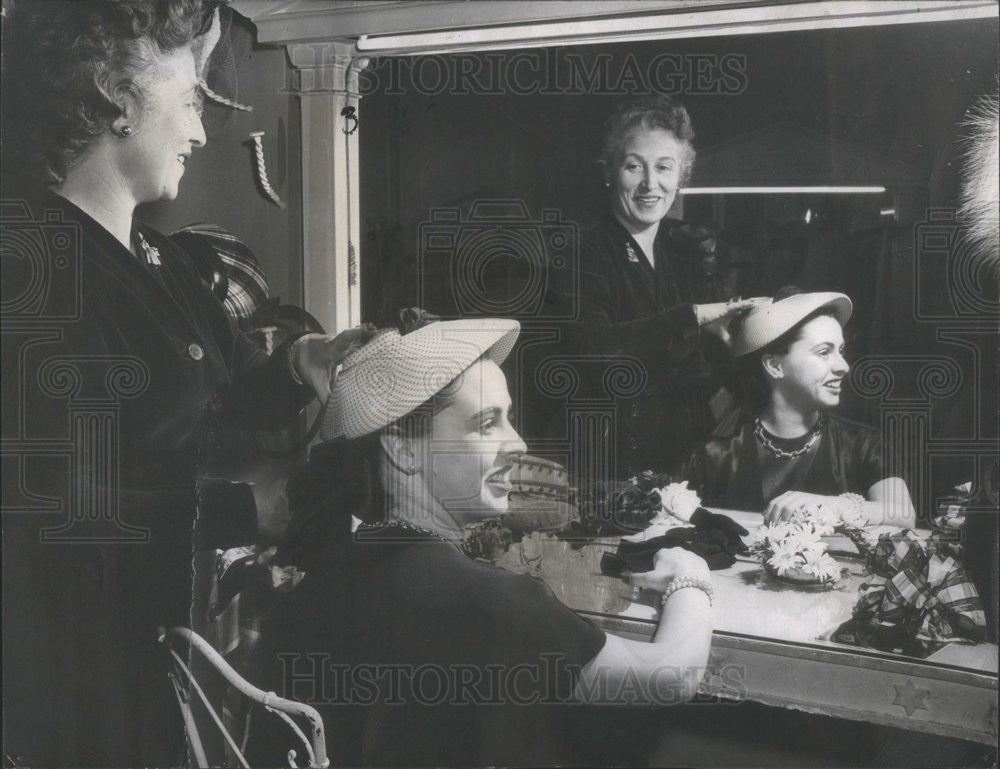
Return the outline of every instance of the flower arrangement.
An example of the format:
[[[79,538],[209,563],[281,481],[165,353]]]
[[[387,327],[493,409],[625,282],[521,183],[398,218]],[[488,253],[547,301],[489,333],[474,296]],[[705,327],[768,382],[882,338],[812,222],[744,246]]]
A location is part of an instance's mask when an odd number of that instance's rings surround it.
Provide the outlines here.
[[[762,526],[757,530],[749,550],[771,573],[781,578],[799,582],[812,582],[837,586],[844,578],[844,570],[829,554],[827,545],[821,538],[840,531],[854,538],[864,535],[863,529],[868,520],[853,506],[830,504],[802,508],[793,519]]]
[[[659,499],[653,500],[650,492],[658,485],[654,482],[640,483],[648,474],[644,473],[624,481],[591,481],[571,490],[570,501],[578,510],[579,519],[574,524],[575,533],[591,536],[628,534],[644,530],[659,511]],[[669,482],[669,477],[665,477],[665,482]]]
[[[662,507],[660,513],[654,517],[653,522],[656,523],[669,521],[669,516],[683,521],[689,521],[694,513],[701,505],[701,500],[697,493],[688,487],[688,481],[670,483],[657,489]]]
[[[579,527],[591,535],[630,534],[644,530],[652,523],[668,520],[669,515],[687,522],[701,503],[696,492],[688,488],[687,481],[675,482],[670,475],[647,470],[631,477],[627,481],[597,482],[585,485],[574,492],[571,499],[578,509],[580,517]]]

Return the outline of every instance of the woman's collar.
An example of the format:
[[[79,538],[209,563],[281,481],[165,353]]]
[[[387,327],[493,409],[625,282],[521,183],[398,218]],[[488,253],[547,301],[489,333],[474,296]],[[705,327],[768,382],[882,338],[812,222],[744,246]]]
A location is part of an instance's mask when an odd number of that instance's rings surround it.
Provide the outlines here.
[[[462,528],[454,518],[429,491],[424,483],[418,484],[406,484],[388,512],[388,518],[429,531],[449,541],[457,542],[462,540]]]

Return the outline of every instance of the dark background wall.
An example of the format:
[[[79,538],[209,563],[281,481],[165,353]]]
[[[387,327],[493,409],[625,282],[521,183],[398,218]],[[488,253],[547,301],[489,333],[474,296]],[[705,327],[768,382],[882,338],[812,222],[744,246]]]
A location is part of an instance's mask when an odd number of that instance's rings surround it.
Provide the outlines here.
[[[379,280],[367,282],[364,314],[379,318],[392,302],[385,295],[401,268],[412,268],[419,254],[418,227],[435,207],[468,206],[474,199],[512,197],[522,200],[533,217],[544,208],[558,208],[564,219],[584,225],[606,208],[596,160],[602,123],[617,104],[654,82],[645,76],[656,57],[668,53],[684,56],[689,67],[703,67],[702,81],[690,70],[661,69],[658,83],[688,106],[696,129],[696,147],[701,151],[782,120],[835,142],[847,142],[913,168],[919,177],[907,225],[927,206],[954,206],[957,124],[976,95],[995,89],[997,64],[997,22],[976,21],[561,48],[543,54],[533,51],[397,60],[376,60],[370,69],[369,93],[361,102],[362,216],[368,235],[363,268]],[[589,86],[565,88],[572,74],[565,60],[581,58],[580,72],[607,70]],[[502,69],[519,56],[526,57],[516,70],[521,74],[497,85],[489,57],[503,57]],[[452,71],[442,82],[441,67],[471,71],[478,57],[481,68],[478,79],[492,93],[478,94],[469,77],[462,81]],[[510,80],[541,84],[553,93],[516,93]],[[744,75],[727,78],[737,93],[705,93],[727,87],[721,60]],[[791,217],[802,213],[759,210],[755,216]],[[397,288],[412,297],[412,280],[401,280]]]

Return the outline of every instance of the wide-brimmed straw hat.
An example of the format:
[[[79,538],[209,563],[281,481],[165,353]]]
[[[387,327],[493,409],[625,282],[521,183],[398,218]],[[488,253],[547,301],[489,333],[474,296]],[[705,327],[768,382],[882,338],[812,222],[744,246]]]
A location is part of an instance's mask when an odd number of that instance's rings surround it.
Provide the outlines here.
[[[736,357],[747,355],[763,348],[783,335],[809,315],[823,308],[828,308],[841,326],[845,325],[853,310],[852,302],[845,294],[834,292],[815,292],[813,293],[798,293],[770,303],[759,306],[752,310],[733,331],[732,340],[732,354]]]
[[[323,424],[323,438],[330,439],[340,437],[355,438],[380,430],[409,413],[438,393],[479,358],[484,357],[500,365],[509,354],[519,334],[520,325],[516,320],[488,318],[433,322],[403,335],[396,329],[382,329],[364,346],[346,357],[331,386],[331,394]]]

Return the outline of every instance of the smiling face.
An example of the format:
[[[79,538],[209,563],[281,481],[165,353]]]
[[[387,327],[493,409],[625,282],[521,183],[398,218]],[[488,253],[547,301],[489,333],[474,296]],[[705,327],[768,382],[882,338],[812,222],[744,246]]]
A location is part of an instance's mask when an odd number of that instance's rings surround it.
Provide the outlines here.
[[[138,119],[128,121],[133,128],[133,134],[116,142],[120,155],[119,168],[136,203],[176,198],[185,163],[194,148],[204,146],[206,139],[201,120],[201,96],[195,71],[194,57],[189,49],[183,48],[161,56],[145,79],[148,84],[142,90],[142,101],[137,105]]]
[[[842,328],[836,319],[827,315],[819,315],[802,326],[797,340],[791,343],[786,353],[765,356],[765,368],[771,376],[772,395],[779,394],[785,402],[798,408],[804,413],[830,408],[839,404],[843,380],[849,370],[849,366],[843,356],[844,344]]]
[[[642,232],[657,225],[673,204],[678,188],[686,146],[671,133],[661,129],[648,130],[640,128],[627,135],[620,152],[618,164],[612,169],[609,181],[612,187],[612,207],[616,215],[631,233]]]
[[[451,403],[433,416],[427,454],[429,467],[424,468],[425,481],[432,495],[460,523],[506,512],[511,488],[510,475],[517,457],[525,453],[527,447],[510,422],[511,399],[507,389],[505,376],[496,364],[488,360],[480,360],[465,372]]]

